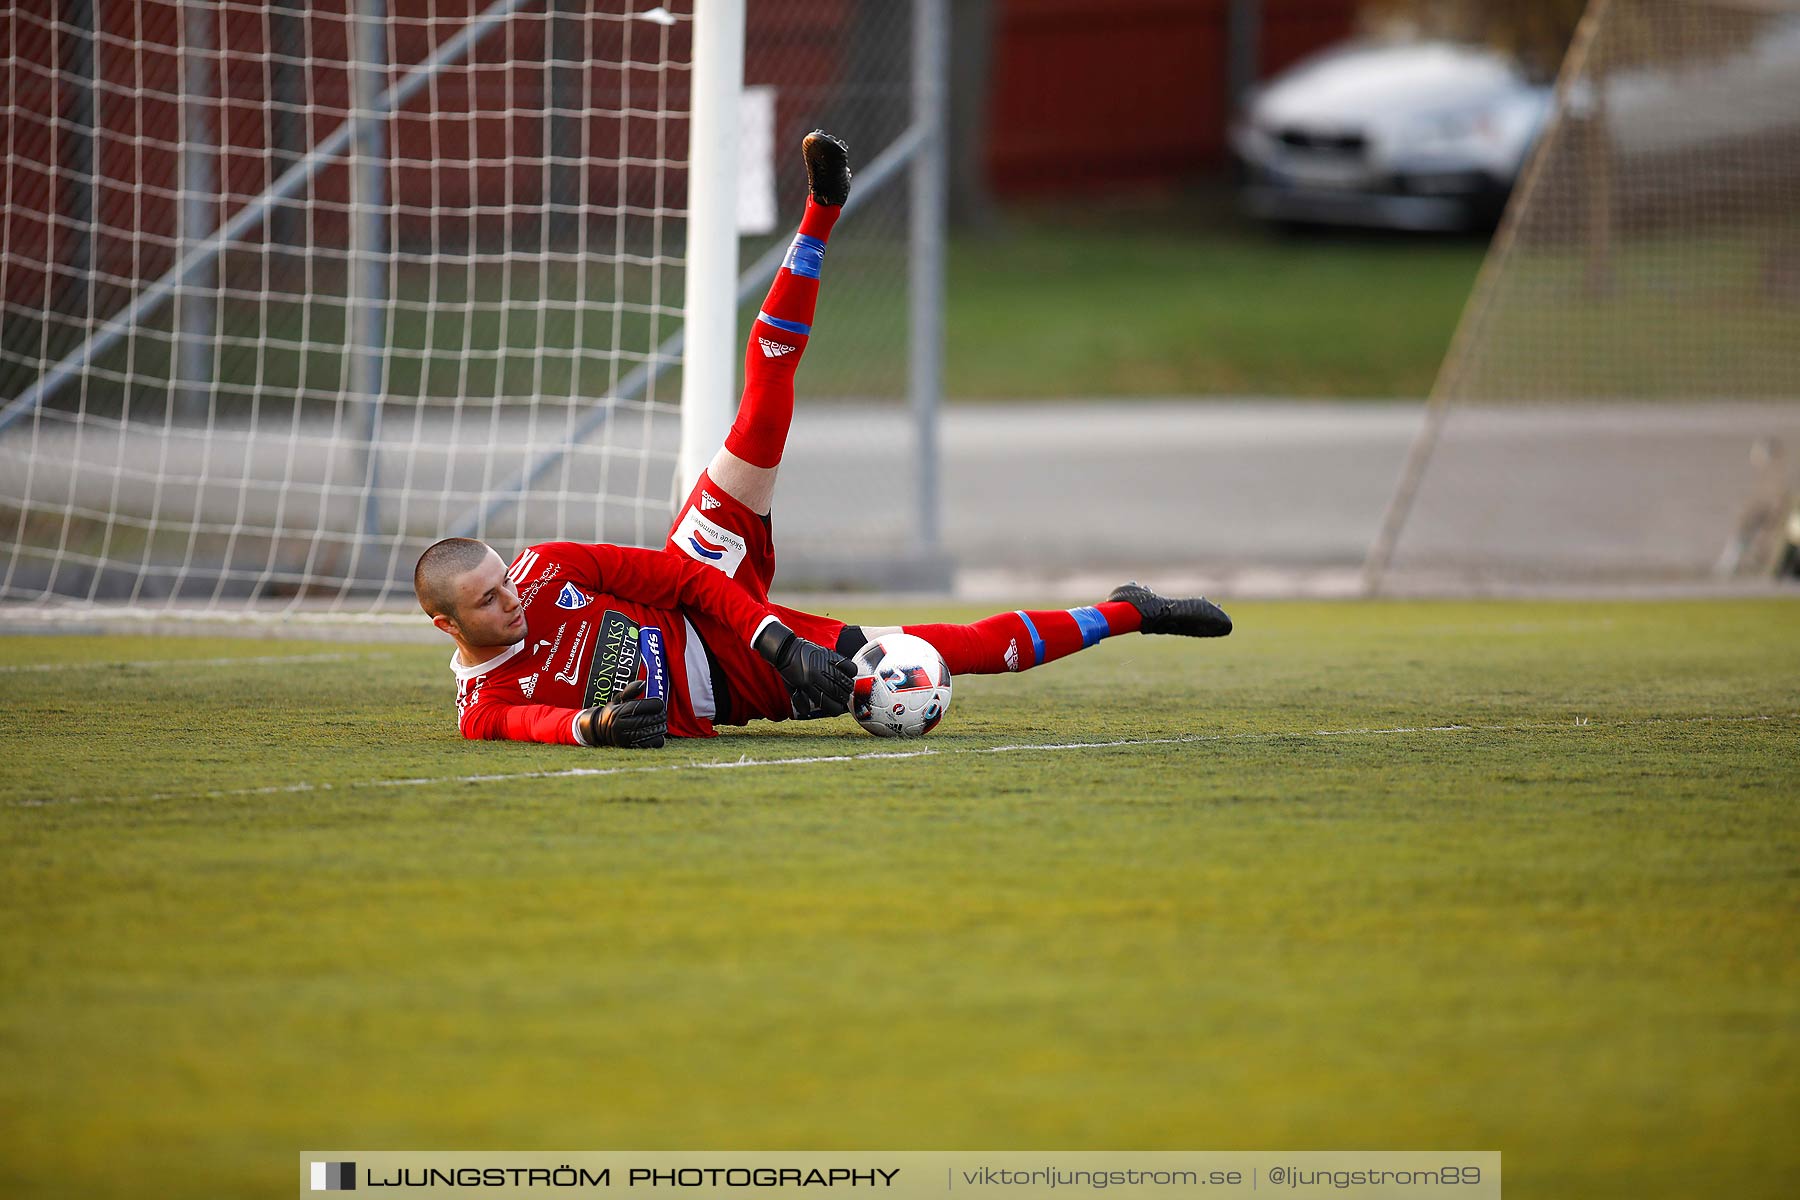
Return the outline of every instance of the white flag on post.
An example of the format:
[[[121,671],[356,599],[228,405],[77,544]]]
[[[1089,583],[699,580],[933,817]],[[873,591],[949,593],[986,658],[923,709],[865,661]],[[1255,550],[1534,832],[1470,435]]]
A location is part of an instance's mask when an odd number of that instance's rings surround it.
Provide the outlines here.
[[[778,221],[774,167],[776,110],[776,89],[769,86],[749,86],[742,89],[739,107],[739,139],[737,209],[737,228],[740,235],[763,235],[775,231]]]

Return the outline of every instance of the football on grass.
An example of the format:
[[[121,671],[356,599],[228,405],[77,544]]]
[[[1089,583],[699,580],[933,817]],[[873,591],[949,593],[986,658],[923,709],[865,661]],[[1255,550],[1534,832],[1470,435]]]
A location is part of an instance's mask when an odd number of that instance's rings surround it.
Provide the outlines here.
[[[924,736],[940,722],[951,702],[951,679],[947,665],[934,646],[916,636],[896,632],[872,640],[854,655],[857,671],[851,707],[852,714],[865,730],[879,737],[915,738]]]

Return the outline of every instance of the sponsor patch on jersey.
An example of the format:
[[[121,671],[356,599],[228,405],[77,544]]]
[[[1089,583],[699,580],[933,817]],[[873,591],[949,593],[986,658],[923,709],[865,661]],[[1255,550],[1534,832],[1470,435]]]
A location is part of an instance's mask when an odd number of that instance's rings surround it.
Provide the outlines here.
[[[734,578],[746,555],[747,547],[743,539],[702,515],[696,507],[690,507],[684,514],[673,536],[674,543],[688,556],[718,568],[728,576]]]
[[[536,653],[548,646],[548,650],[540,664],[540,671],[550,669],[551,665],[556,657],[562,642],[570,621],[565,620],[559,626],[553,639],[539,639],[530,653]]]
[[[639,646],[642,675],[646,682],[646,697],[666,697],[668,688],[667,657],[663,641],[662,631],[658,627],[647,626],[640,629]]]
[[[640,625],[628,616],[615,610],[607,609],[601,618],[591,666],[588,673],[583,707],[607,704],[638,677],[642,658]]]
[[[579,610],[591,602],[592,598],[571,583],[565,583],[557,597],[555,603],[557,607],[567,610]]]
[[[580,681],[580,667],[587,647],[591,622],[583,620],[580,625],[569,650],[565,666],[555,674],[555,678],[562,682],[574,684]]]

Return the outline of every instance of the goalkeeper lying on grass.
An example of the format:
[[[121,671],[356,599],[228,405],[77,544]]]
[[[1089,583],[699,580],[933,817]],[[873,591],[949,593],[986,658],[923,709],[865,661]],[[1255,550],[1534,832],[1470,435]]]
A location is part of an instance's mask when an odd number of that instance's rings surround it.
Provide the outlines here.
[[[855,673],[848,656],[891,629],[861,627],[769,603],[775,561],[770,516],[774,486],[793,411],[795,372],[811,332],[824,252],[851,185],[846,147],[833,136],[815,131],[802,142],[810,189],[799,231],[753,327],[747,351],[746,385],[734,426],[688,497],[661,550],[556,542],[531,545],[508,565],[482,541],[453,537],[430,546],[415,567],[415,594],[435,625],[453,639],[459,727],[464,736],[600,746],[661,747],[666,737],[712,737],[715,725],[845,714]],[[1100,604],[1072,609],[1004,613],[973,623],[902,626],[937,648],[953,674],[1023,671],[1076,652],[1112,635],[1135,632],[1207,637],[1229,634],[1231,619],[1204,598],[1167,600],[1136,584],[1125,584]]]

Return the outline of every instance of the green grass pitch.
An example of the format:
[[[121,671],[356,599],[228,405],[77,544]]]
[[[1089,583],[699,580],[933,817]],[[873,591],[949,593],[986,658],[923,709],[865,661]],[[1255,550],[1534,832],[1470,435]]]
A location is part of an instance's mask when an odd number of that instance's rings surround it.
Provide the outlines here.
[[[1800,604],[1773,602],[1241,604],[1226,642],[1125,638],[1025,677],[960,678],[947,722],[924,744],[877,743],[843,724],[760,728],[643,755],[459,742],[445,646],[100,637],[0,638],[6,750],[1,775],[0,1190],[9,1196],[285,1195],[298,1149],[911,1148],[1500,1149],[1510,1197],[1793,1196],[1800,1173]]]

